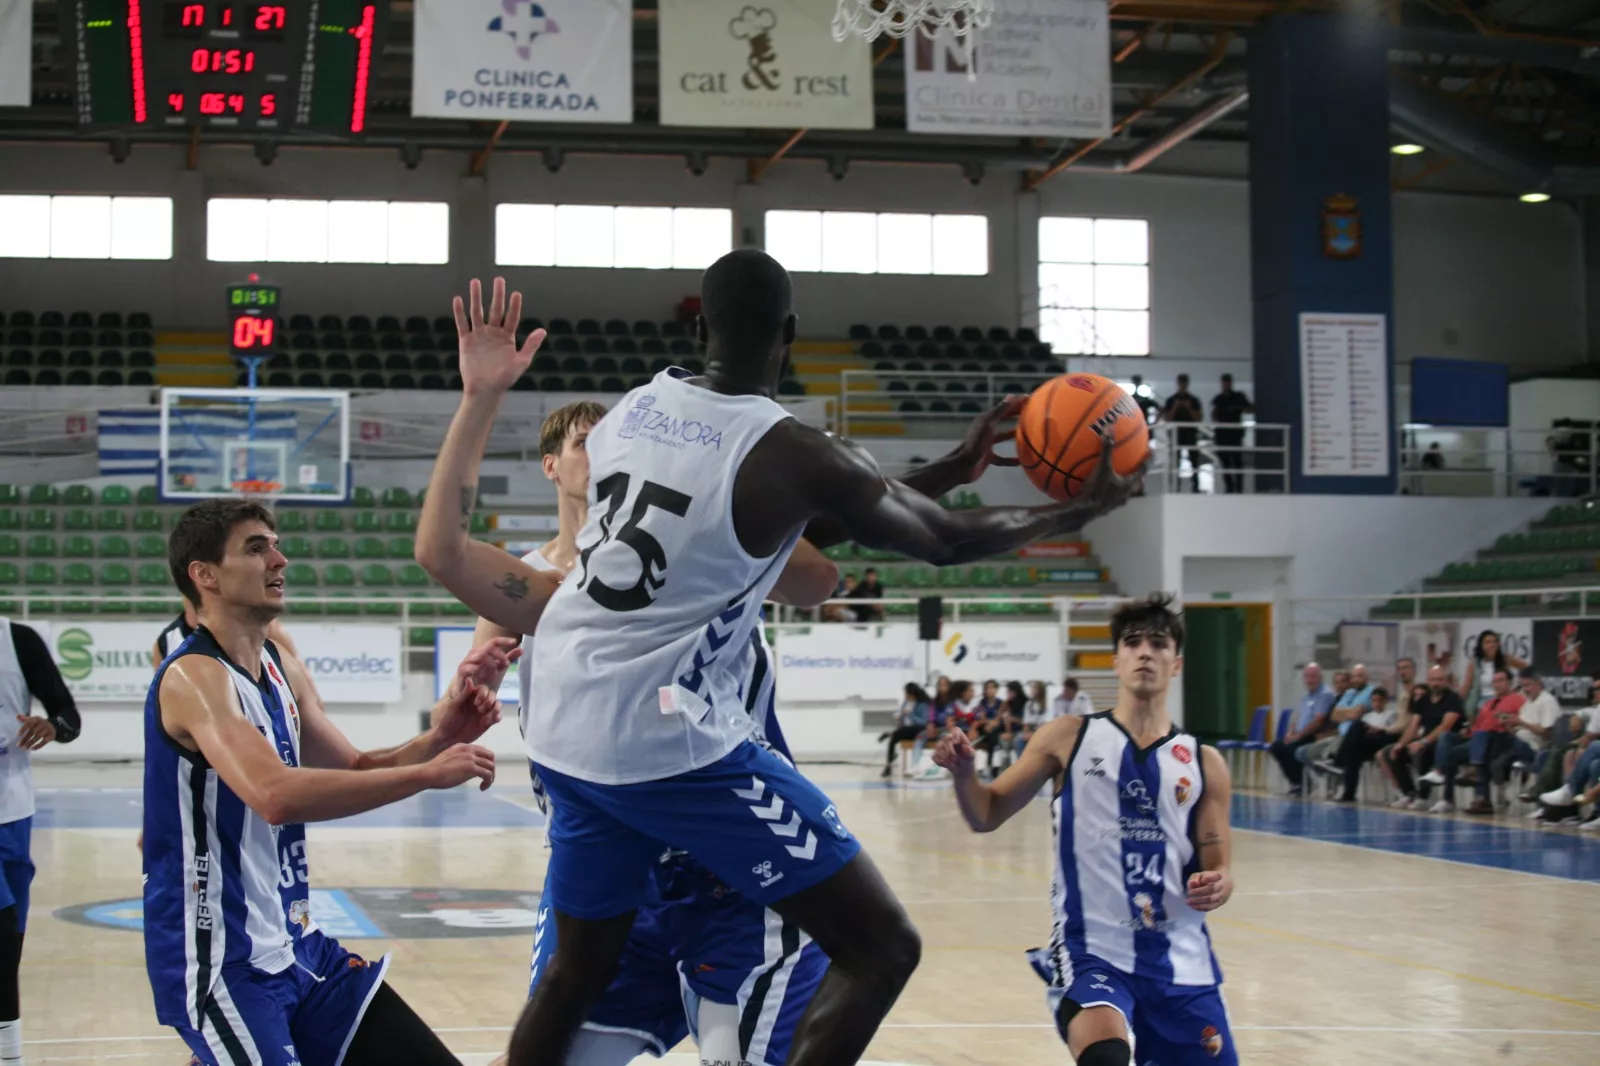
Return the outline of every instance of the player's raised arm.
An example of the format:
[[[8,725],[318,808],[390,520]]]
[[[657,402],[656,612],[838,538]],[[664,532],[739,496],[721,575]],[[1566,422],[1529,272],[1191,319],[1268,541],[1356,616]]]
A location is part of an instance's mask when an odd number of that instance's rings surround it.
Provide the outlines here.
[[[1018,759],[993,784],[984,785],[975,774],[975,752],[965,733],[953,729],[942,737],[933,757],[936,764],[952,772],[959,808],[972,831],[983,833],[992,832],[1024,808],[1047,782],[1063,771],[1083,721],[1071,715],[1047,723],[1036,731]]]
[[[502,398],[529,364],[544,338],[544,330],[535,330],[519,349],[514,335],[521,315],[521,293],[514,293],[507,299],[504,280],[497,277],[486,318],[478,279],[470,284],[470,312],[459,296],[453,303],[459,338],[463,395],[434,468],[419,521],[415,547],[416,561],[457,598],[480,615],[516,633],[532,633],[547,601],[560,582],[561,574],[538,571],[499,548],[470,538],[470,520],[477,496],[479,466]]]
[[[1200,753],[1205,785],[1195,816],[1196,856],[1200,870],[1190,876],[1187,885],[1187,902],[1197,911],[1212,911],[1228,901],[1234,888],[1231,872],[1231,829],[1229,818],[1231,803],[1231,780],[1226,762],[1214,747],[1203,745]]]
[[[493,778],[493,755],[485,749],[460,744],[425,764],[369,771],[307,769],[287,766],[269,741],[240,713],[236,691],[226,665],[209,656],[185,655],[166,669],[160,684],[161,725],[169,737],[188,751],[197,751],[235,793],[262,818],[273,825],[340,818],[389,804],[427,789],[452,787],[478,776],[486,786]]]

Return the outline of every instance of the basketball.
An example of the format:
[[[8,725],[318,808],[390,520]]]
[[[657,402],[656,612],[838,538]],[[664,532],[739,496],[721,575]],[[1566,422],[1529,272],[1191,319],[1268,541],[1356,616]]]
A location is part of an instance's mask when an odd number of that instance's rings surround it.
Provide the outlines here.
[[[1063,501],[1076,497],[1093,471],[1101,453],[1101,436],[1109,431],[1114,439],[1113,466],[1120,475],[1133,472],[1150,453],[1149,430],[1140,407],[1122,387],[1110,379],[1094,374],[1075,373],[1054,377],[1031,394],[1019,418],[1016,436],[1018,459],[1031,481],[1048,496]]]

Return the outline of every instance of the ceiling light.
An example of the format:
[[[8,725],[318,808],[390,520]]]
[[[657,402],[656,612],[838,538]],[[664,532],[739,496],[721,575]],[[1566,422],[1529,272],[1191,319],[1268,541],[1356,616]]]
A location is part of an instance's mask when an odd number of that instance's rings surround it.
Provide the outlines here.
[[[1551,198],[1550,194],[1542,192],[1531,192],[1520,195],[1519,200],[1524,203],[1534,204],[1548,202]]]
[[[1415,143],[1402,143],[1393,145],[1390,150],[1392,154],[1403,156],[1407,156],[1419,154],[1425,150],[1423,146]]]

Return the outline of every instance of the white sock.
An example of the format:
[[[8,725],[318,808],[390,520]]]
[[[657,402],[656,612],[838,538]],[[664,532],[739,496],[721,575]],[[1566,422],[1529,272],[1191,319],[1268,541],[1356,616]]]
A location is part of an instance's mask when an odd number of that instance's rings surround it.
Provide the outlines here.
[[[16,1020],[0,1022],[0,1066],[23,1066],[23,1046],[22,1020]]]

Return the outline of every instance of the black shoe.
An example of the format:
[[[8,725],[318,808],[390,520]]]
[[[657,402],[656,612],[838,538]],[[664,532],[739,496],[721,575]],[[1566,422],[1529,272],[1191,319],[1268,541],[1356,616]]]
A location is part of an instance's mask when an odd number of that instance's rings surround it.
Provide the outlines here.
[[[883,769],[880,776],[883,777],[889,777],[892,773],[892,766],[886,765]]]

